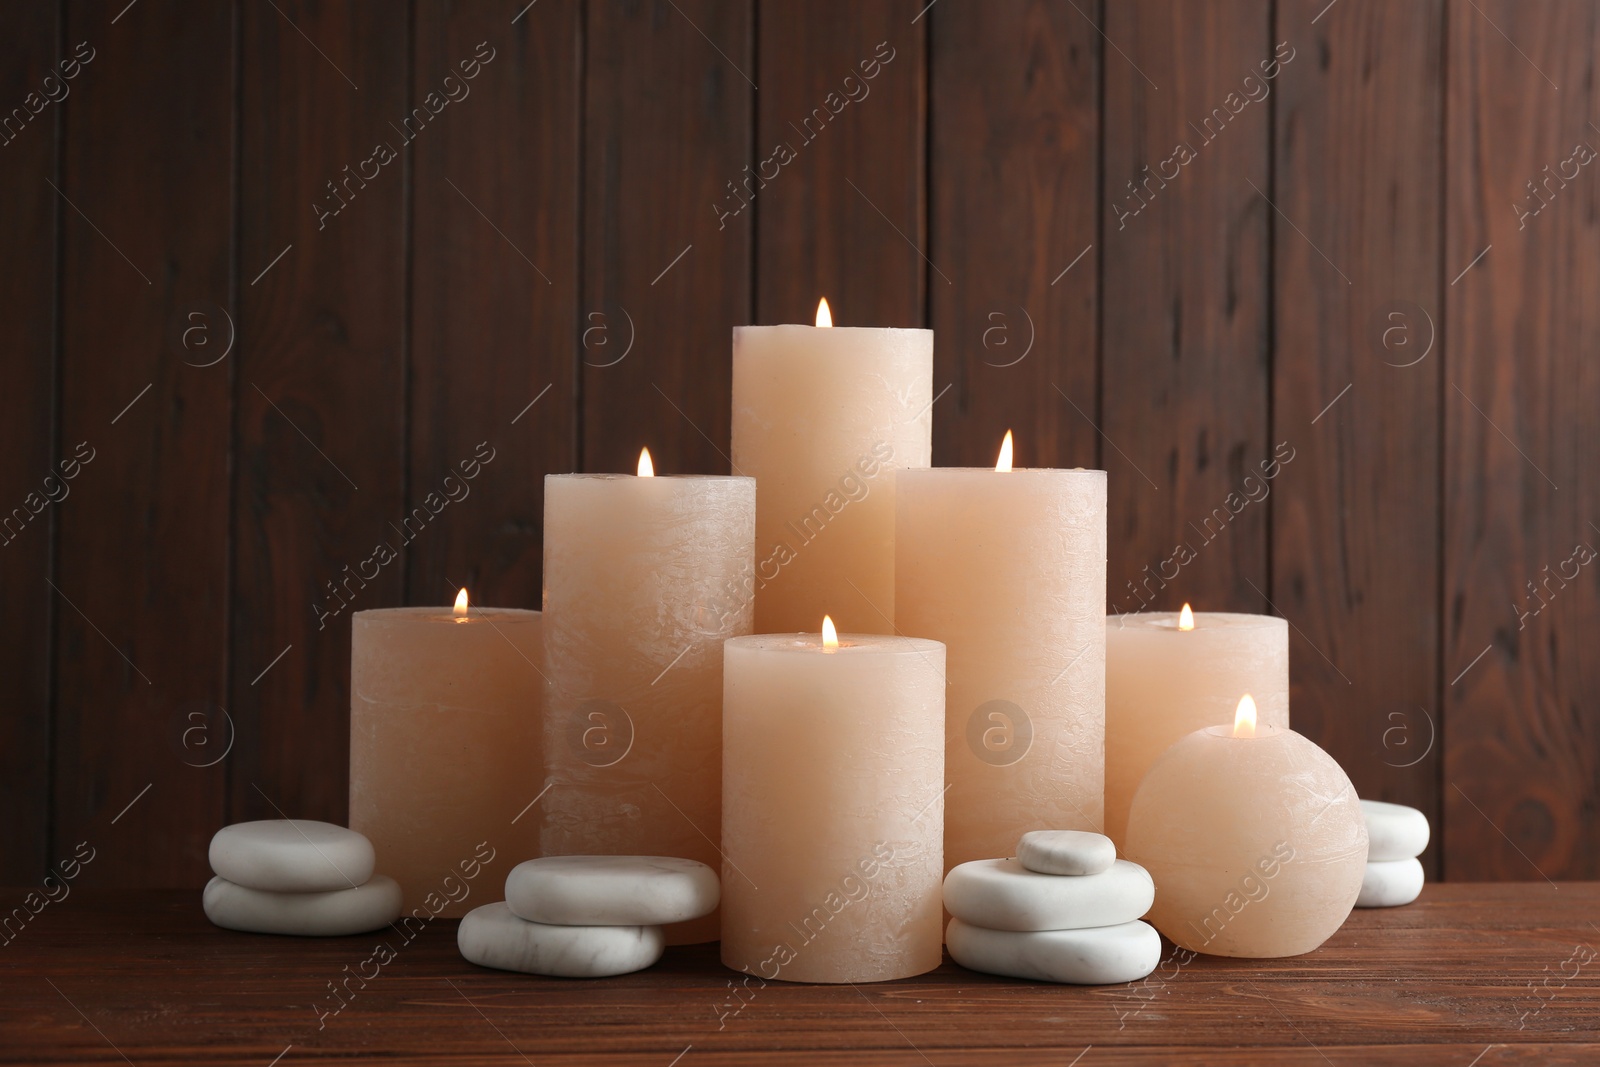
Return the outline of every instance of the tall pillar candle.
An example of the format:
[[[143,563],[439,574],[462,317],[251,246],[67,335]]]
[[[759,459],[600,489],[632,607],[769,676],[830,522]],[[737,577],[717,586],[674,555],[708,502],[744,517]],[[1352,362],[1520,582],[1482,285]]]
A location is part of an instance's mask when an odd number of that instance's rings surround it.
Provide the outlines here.
[[[671,855],[719,865],[723,641],[750,632],[752,602],[749,582],[755,521],[755,482],[750,478],[719,476],[552,475],[546,477],[544,544],[547,697],[545,751],[548,792],[541,801],[543,854]],[[716,939],[715,917],[668,929],[669,939],[677,943]]]
[[[936,641],[876,635],[845,635],[828,648],[829,633],[738,637],[726,645],[721,958],[726,966],[765,979],[831,983],[882,981],[925,973],[941,963],[944,685],[945,648]]]
[[[1282,730],[1289,727],[1289,666],[1287,622],[1279,617],[1250,614],[1205,612],[1151,612],[1108,617],[1107,621],[1106,714],[1106,834],[1123,846],[1129,806],[1143,776],[1165,749],[1197,729],[1232,722],[1241,693],[1252,694],[1262,723]]]
[[[513,864],[538,855],[537,820],[517,817],[540,789],[541,617],[537,611],[468,607],[464,590],[455,607],[406,607],[355,612],[352,626],[349,825],[371,839],[378,871],[401,885],[404,911],[459,917],[486,900],[498,899],[500,883]],[[485,872],[486,856],[496,857],[496,865]]]
[[[894,469],[926,466],[931,462],[932,336],[931,330],[782,325],[736,327],[733,332],[732,462],[735,472],[755,477],[759,485],[755,566],[757,633],[809,631],[826,612],[845,630],[885,634],[894,633]]]
[[[970,860],[1010,856],[1022,832],[1039,829],[1101,830],[1102,817],[1105,667],[1106,473],[1088,470],[938,468],[897,472],[897,626],[905,633],[941,640],[947,647],[946,744],[947,808],[944,856],[947,868]]]

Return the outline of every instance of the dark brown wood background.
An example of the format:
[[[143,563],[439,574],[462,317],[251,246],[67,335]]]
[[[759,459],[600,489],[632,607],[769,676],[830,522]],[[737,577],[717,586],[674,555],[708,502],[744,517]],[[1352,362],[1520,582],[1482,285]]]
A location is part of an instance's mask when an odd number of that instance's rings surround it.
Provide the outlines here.
[[[1600,2],[1488,0],[980,0],[336,2],[332,0],[72,0],[0,6],[0,115],[15,116],[0,143],[1,509],[68,494],[7,531],[1,553],[0,882],[30,882],[84,839],[100,850],[93,877],[109,885],[199,885],[213,829],[246,817],[344,818],[350,611],[404,603],[444,603],[462,582],[484,603],[537,605],[543,473],[627,469],[646,443],[664,472],[727,471],[731,325],[809,320],[822,293],[843,325],[932,326],[936,331],[935,462],[988,463],[1009,426],[1025,465],[1099,465],[1111,472],[1110,609],[1137,608],[1135,583],[1187,541],[1197,552],[1153,604],[1281,613],[1292,622],[1294,724],[1341,760],[1363,795],[1420,805],[1435,822],[1430,872],[1457,880],[1600,876],[1600,673],[1597,574],[1578,547],[1599,545],[1600,168],[1571,163],[1577,145],[1600,146]],[[395,562],[364,583],[350,578],[401,518],[486,440],[496,457]],[[794,129],[886,42],[894,58],[808,143]],[[494,58],[406,144],[397,127],[481,49]],[[783,141],[797,156],[736,215],[729,186]],[[398,157],[317,212],[382,142]],[[45,79],[86,41],[93,58],[65,83]],[[1150,177],[1183,141],[1195,152],[1169,181]],[[1246,481],[1279,448],[1294,455],[1270,483]],[[1206,517],[1265,485],[1220,531]],[[71,482],[44,480],[78,454]]]

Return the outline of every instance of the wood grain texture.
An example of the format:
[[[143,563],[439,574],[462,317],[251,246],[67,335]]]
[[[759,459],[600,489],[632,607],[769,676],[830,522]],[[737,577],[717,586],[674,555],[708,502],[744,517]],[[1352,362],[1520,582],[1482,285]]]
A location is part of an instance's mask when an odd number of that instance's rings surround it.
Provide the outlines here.
[[[1051,986],[974,974],[950,963],[915,979],[854,987],[742,982],[717,962],[716,945],[673,948],[650,970],[602,981],[548,979],[479,969],[459,958],[453,920],[437,920],[409,942],[393,930],[349,938],[295,939],[233,933],[210,927],[199,910],[199,892],[114,894],[83,888],[39,914],[5,950],[13,965],[0,974],[0,1023],[7,1035],[0,1062],[177,1064],[186,1062],[346,1064],[352,1058],[389,1063],[618,1064],[663,1067],[672,1063],[907,1064],[969,1065],[1018,1062],[1219,1065],[1356,1064],[1453,1067],[1516,1064],[1589,1064],[1600,1054],[1600,991],[1593,979],[1597,938],[1588,921],[1600,906],[1600,885],[1428,886],[1420,903],[1400,909],[1356,912],[1323,948],[1303,957],[1261,961],[1174,957],[1144,983],[1102,987]],[[388,964],[368,963],[380,942],[395,953]]]
[[[240,277],[242,289],[235,502],[236,553],[232,704],[239,740],[230,764],[233,819],[289,816],[343,821],[346,810],[351,612],[401,603],[404,542],[431,531],[405,526],[404,454],[405,187],[413,140],[440,136],[454,104],[431,116],[423,101],[407,101],[408,28],[402,11],[378,6],[282,2],[244,7]]]
[[[539,607],[543,474],[575,468],[577,298],[578,115],[581,5],[574,0],[541,3],[512,24],[501,8],[429,0],[418,5],[412,98],[438,91],[450,101],[435,126],[414,143],[410,351],[409,510],[426,504],[428,494],[448,502],[408,553],[409,603],[449,603],[456,585],[467,585],[475,602],[510,607]],[[465,479],[461,463],[474,461],[481,443],[495,456],[477,478]],[[482,43],[494,57],[487,65],[474,58]]]
[[[61,192],[68,204],[63,233],[60,455],[83,463],[58,511],[57,612],[56,824],[51,860],[61,860],[78,841],[107,837],[100,861],[127,885],[172,885],[203,873],[206,846],[224,802],[226,769],[189,747],[191,725],[225,731],[227,665],[218,640],[228,622],[228,486],[232,360],[212,361],[226,334],[232,262],[233,11],[226,3],[195,10],[175,0],[155,0],[111,24],[121,6],[88,1],[67,6],[65,39],[75,54],[84,41],[92,56],[68,105],[101,101],[72,112],[66,124]],[[199,306],[211,348],[183,338]],[[134,99],[151,122],[136,122],[109,104]],[[151,37],[166,42],[161,52],[140,45]],[[165,48],[187,57],[174,64]]]
[[[1265,611],[1267,509],[1257,504],[1235,509],[1228,500],[1272,453],[1267,437],[1268,357],[1269,108],[1249,99],[1246,78],[1260,78],[1273,53],[1266,5],[1235,0],[1199,5],[1163,0],[1107,4],[1104,34],[1121,52],[1105,61],[1102,410],[1110,515],[1108,594],[1112,610],[1175,609],[1188,599],[1197,609]],[[1072,397],[1079,418],[1096,418],[1087,397]]]
[[[1395,5],[1349,0],[1324,13],[1300,3],[1280,5],[1276,35],[1301,53],[1275,80],[1274,277],[1273,443],[1287,442],[1296,456],[1264,490],[1272,493],[1272,602],[1291,622],[1292,723],[1346,767],[1360,796],[1419,806],[1438,826],[1438,775],[1443,753],[1438,705],[1439,485],[1441,343],[1438,189],[1442,180],[1442,4]],[[1437,840],[1423,860],[1437,875]]]
[[[69,95],[87,82],[80,68],[73,79],[62,78],[60,41],[59,10],[51,4],[0,8],[0,38],[7,41],[15,61],[0,66],[0,100],[16,110],[0,113],[0,245],[30,269],[7,272],[8,284],[0,288],[0,322],[10,358],[0,399],[0,586],[34,607],[27,625],[7,627],[0,643],[0,675],[10,683],[13,712],[0,718],[0,809],[11,814],[0,822],[0,881],[21,882],[41,876],[49,863],[51,623],[58,599],[43,579],[51,575],[55,497],[64,501],[54,447],[56,363],[55,291],[59,213],[68,209],[50,183],[61,184],[56,164],[60,107],[45,94],[45,77],[53,78],[51,96]]]
[[[1444,766],[1445,874],[1453,878],[1595,877],[1600,870],[1600,747],[1596,743],[1595,693],[1600,683],[1600,664],[1587,652],[1600,620],[1600,567],[1594,563],[1600,544],[1600,499],[1594,476],[1600,443],[1593,414],[1600,404],[1600,374],[1587,356],[1600,329],[1600,175],[1596,55],[1600,53],[1600,11],[1593,5],[1555,6],[1534,19],[1525,5],[1478,0],[1449,6],[1449,112],[1445,272],[1448,276],[1445,500],[1444,679],[1448,747]]]
[[[775,174],[752,200],[757,222],[756,323],[813,323],[818,297],[828,296],[836,326],[925,327],[925,286],[932,284],[954,292],[953,266],[929,262],[925,220],[926,82],[926,17],[914,21],[926,3],[915,0],[829,0],[801,5],[764,0],[759,16],[757,159],[781,161],[758,175]]]
[[[750,225],[749,213],[720,221],[715,209],[750,161],[753,94],[752,10],[749,4],[691,0],[597,0],[588,7],[584,180],[584,285],[582,302],[583,470],[633,473],[641,447],[651,447],[657,473],[728,473],[731,406],[731,328],[749,317]]]
[[[935,411],[935,465],[991,466],[1006,429],[1016,428],[1022,467],[1098,466],[1098,434],[1055,390],[1091,403],[1098,389],[1098,170],[1100,40],[1089,20],[1068,6],[1038,2],[1013,5],[947,4],[931,9],[931,233],[930,256],[957,284],[930,286],[935,345],[935,393],[953,386]]]

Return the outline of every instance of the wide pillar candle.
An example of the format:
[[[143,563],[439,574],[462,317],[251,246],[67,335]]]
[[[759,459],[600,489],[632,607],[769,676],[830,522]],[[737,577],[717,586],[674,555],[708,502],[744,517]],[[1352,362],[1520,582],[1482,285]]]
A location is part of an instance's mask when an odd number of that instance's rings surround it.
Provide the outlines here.
[[[718,476],[553,475],[546,477],[544,543],[547,696],[545,751],[548,792],[541,801],[543,854],[671,855],[719,865],[723,641],[750,632],[752,604],[749,582],[755,521],[755,483],[749,478]],[[716,939],[717,924],[712,917],[667,930],[674,944]]]
[[[1289,728],[1289,666],[1287,622],[1281,618],[1256,614],[1192,612],[1193,629],[1185,630],[1180,612],[1126,614],[1107,618],[1106,701],[1106,834],[1123,846],[1129,806],[1143,776],[1163,750],[1201,727],[1232,723],[1241,693],[1253,695],[1261,723],[1281,729]]]
[[[935,641],[873,635],[844,635],[836,649],[825,649],[818,634],[745,636],[726,645],[723,771],[722,960],[726,966],[761,978],[809,982],[872,982],[907,977],[937,968],[942,954],[944,646]]]
[[[404,911],[459,917],[481,903],[499,899],[501,883],[513,864],[538,855],[538,818],[520,815],[540,789],[541,619],[538,611],[461,607],[371,609],[355,613],[352,626],[349,825],[372,840],[378,873],[393,877],[402,888]]]
[[[733,332],[732,464],[735,472],[756,478],[759,485],[754,580],[756,588],[755,630],[763,633],[811,630],[827,612],[844,631],[894,634],[895,468],[926,467],[931,462],[932,331],[919,329],[842,328],[780,325],[736,327]]]
[[[1101,830],[1102,815],[1105,673],[1106,477],[1103,471],[942,469],[904,470],[897,474],[897,626],[905,633],[941,640],[949,649],[945,738],[948,793],[945,832],[945,865],[1012,855],[1021,833],[1037,829]]]

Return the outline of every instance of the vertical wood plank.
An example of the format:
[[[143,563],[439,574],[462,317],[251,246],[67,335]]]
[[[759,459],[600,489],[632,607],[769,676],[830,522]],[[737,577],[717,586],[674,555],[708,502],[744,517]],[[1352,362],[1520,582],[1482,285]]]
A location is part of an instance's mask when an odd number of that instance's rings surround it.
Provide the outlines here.
[[[85,461],[60,508],[56,592],[38,575],[26,596],[57,596],[56,854],[87,840],[96,851],[99,876],[122,886],[197,884],[206,871],[206,846],[224,811],[226,767],[185,766],[210,758],[182,746],[192,710],[220,750],[226,727],[210,710],[226,702],[226,664],[230,362],[212,362],[226,340],[232,249],[233,9],[225,3],[196,8],[171,0],[152,0],[124,13],[121,5],[82,0],[67,6],[65,41],[75,55],[84,41],[93,56],[69,97],[63,160],[64,215],[60,458]],[[194,325],[208,333],[213,347],[183,348],[183,332]],[[196,321],[187,312],[208,305]]]
[[[727,473],[731,414],[731,328],[749,318],[750,213],[722,219],[716,209],[749,162],[753,83],[750,5],[694,0],[595,0],[588,8],[584,181],[583,412],[583,467],[590,471],[633,472],[641,446],[651,447],[658,473]]]
[[[1593,878],[1600,873],[1600,663],[1592,653],[1593,636],[1600,627],[1600,494],[1594,475],[1600,456],[1594,413],[1600,409],[1600,376],[1592,355],[1600,324],[1600,129],[1595,57],[1600,54],[1600,10],[1593,5],[1522,5],[1500,0],[1449,5],[1447,219],[1444,265],[1449,358],[1444,389],[1446,436],[1444,533],[1445,875],[1453,879]]]
[[[0,8],[0,39],[9,42],[11,61],[0,66],[0,99],[22,110],[0,115],[0,244],[17,265],[0,292],[0,321],[7,352],[6,390],[0,392],[0,545],[0,586],[34,609],[9,612],[0,629],[0,677],[7,678],[13,702],[11,713],[0,718],[0,809],[11,814],[0,822],[0,883],[23,884],[39,879],[53,858],[48,855],[50,776],[50,621],[57,599],[41,578],[50,574],[54,506],[49,501],[63,492],[53,446],[55,419],[55,321],[56,237],[62,203],[49,182],[61,183],[55,166],[60,103],[90,81],[79,66],[69,80],[57,66],[72,53],[60,54],[59,5],[41,3]]]
[[[1438,658],[1440,304],[1439,190],[1441,181],[1443,5],[1349,0],[1332,9],[1296,2],[1280,4],[1276,36],[1300,52],[1277,79],[1275,202],[1284,212],[1274,230],[1274,442],[1289,442],[1296,457],[1270,486],[1273,521],[1272,594],[1276,606],[1296,624],[1291,631],[1292,718],[1295,728],[1325,748],[1347,770],[1360,796],[1416,805],[1438,824]],[[1437,842],[1424,859],[1437,877]]]
[[[439,137],[457,103],[434,110],[408,98],[408,28],[405,7],[277,1],[276,5],[244,5],[240,347],[238,396],[233,709],[240,734],[231,786],[235,818],[307,817],[343,821],[347,806],[349,640],[352,611],[401,603],[404,502],[403,373],[406,245],[403,197],[414,139]]]
[[[447,603],[454,584],[466,584],[475,603],[534,608],[539,607],[543,474],[575,469],[574,354],[576,343],[580,3],[576,0],[546,0],[511,22],[516,10],[421,0],[417,12],[413,100],[434,92],[456,96],[429,136],[416,139],[411,292],[410,465],[409,507],[423,506],[429,494],[447,501],[438,521],[410,545],[408,599],[415,603]],[[475,479],[465,479],[461,463],[473,460],[483,442],[496,456]],[[473,66],[481,42],[497,53],[491,64]]]
[[[828,297],[838,326],[924,327],[927,282],[953,292],[955,264],[929,265],[925,219],[926,87],[926,4],[911,0],[829,0],[801,5],[768,1],[760,4],[758,113],[752,197],[746,187],[718,190],[730,210],[748,202],[737,218],[757,218],[757,323],[812,323],[819,295]]]
[[[1132,0],[1106,5],[1104,34],[1116,48],[1105,62],[1102,413],[1110,515],[1108,593],[1110,610],[1171,609],[1188,599],[1200,610],[1267,610],[1267,508],[1254,503],[1239,509],[1228,504],[1268,457],[1268,325],[1269,107],[1248,97],[1247,77],[1259,81],[1272,54],[1268,6],[1248,0],[1195,4],[1169,0]],[[1087,397],[1072,397],[1073,414],[1088,421],[1096,415]]]
[[[1099,116],[1099,37],[1088,18],[1068,6],[1042,2],[998,5],[944,3],[925,16],[931,20],[931,256],[958,284],[929,287],[936,341],[935,391],[954,385],[934,419],[934,458],[937,465],[989,465],[1007,428],[1017,429],[1020,465],[1095,467],[1098,441],[1094,428],[1063,402],[1059,390],[1090,405],[1098,387],[1097,359]]]

